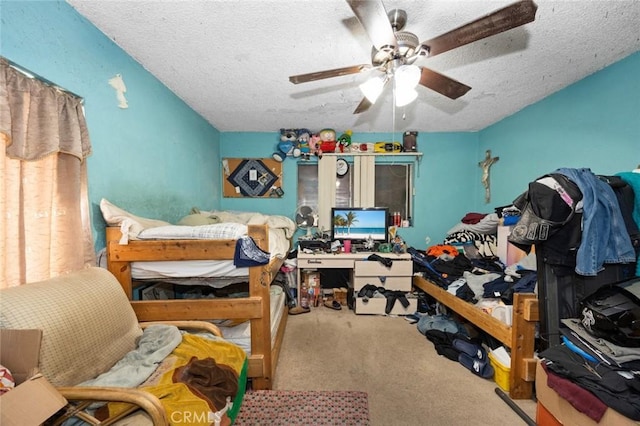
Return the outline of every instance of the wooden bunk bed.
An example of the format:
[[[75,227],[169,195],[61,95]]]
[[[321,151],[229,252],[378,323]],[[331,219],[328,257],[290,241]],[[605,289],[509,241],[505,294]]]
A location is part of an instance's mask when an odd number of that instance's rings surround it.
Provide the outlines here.
[[[509,383],[509,396],[513,399],[527,399],[532,397],[536,371],[536,361],[534,357],[534,344],[536,324],[539,320],[538,301],[536,295],[532,293],[514,293],[512,327],[484,312],[470,303],[459,298],[422,276],[414,276],[413,285],[427,293],[459,315],[498,340],[507,347],[511,349],[511,361]]]
[[[236,240],[131,240],[126,244],[120,244],[121,232],[119,227],[106,227],[106,240],[107,268],[117,278],[129,299],[137,316],[140,321],[183,320],[249,319],[251,334],[251,353],[249,357],[248,376],[252,381],[252,389],[271,389],[286,324],[288,311],[285,306],[272,344],[270,301],[270,285],[274,279],[284,259],[274,258],[267,265],[249,267],[249,297],[242,298],[147,300],[138,301],[133,299],[133,283],[130,262],[159,261],[206,260],[228,260],[234,258]],[[262,250],[267,250],[269,243],[268,225],[248,225],[248,234]]]

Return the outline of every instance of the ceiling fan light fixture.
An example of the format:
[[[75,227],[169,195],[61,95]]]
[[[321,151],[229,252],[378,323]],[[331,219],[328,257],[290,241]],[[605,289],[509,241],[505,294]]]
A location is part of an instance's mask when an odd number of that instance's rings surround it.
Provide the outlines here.
[[[403,90],[406,88],[413,89],[417,86],[420,81],[421,75],[421,71],[419,67],[415,65],[400,65],[395,71],[394,76],[397,89]]]
[[[372,104],[375,103],[378,98],[382,92],[386,81],[386,75],[382,75],[373,77],[361,84],[359,87],[363,94]]]
[[[418,96],[418,92],[413,88],[407,88],[409,87],[396,90],[395,97],[395,103],[397,107],[402,107],[407,105],[416,100]]]

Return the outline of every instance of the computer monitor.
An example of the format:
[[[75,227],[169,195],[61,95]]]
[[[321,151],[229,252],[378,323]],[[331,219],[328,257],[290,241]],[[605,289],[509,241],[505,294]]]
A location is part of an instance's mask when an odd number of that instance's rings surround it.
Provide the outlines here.
[[[378,243],[385,243],[388,241],[389,211],[387,207],[371,207],[367,208],[359,207],[333,207],[331,211],[331,234],[332,240],[350,240],[356,244],[361,243],[370,238]]]

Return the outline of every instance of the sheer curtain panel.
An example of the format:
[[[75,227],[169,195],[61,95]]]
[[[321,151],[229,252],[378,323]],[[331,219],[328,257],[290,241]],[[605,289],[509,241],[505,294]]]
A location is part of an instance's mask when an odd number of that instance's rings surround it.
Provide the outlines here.
[[[81,99],[16,69],[4,58],[0,57],[0,154],[0,206],[3,212],[0,218],[0,287],[9,287],[49,278],[94,264],[95,257],[91,230],[87,187],[86,158],[92,152]]]

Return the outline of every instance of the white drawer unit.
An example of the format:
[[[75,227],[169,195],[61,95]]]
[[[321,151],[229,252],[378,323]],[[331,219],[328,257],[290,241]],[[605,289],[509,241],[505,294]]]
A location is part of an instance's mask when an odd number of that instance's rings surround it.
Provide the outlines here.
[[[392,260],[392,263],[390,267],[385,266],[382,262],[375,260],[361,260],[355,261],[354,270],[354,275],[359,276],[377,276],[381,275],[394,276],[412,276],[413,270],[413,263],[409,260]]]
[[[355,314],[385,314],[389,297],[361,297],[357,295],[365,286],[370,285],[379,288],[388,294],[399,291],[410,304],[406,307],[402,305],[400,297],[390,296],[395,300],[389,314],[400,315],[413,314],[417,309],[417,299],[411,297],[409,293],[412,287],[413,263],[409,258],[397,257],[392,260],[392,264],[388,267],[378,260],[360,260],[354,262],[353,282],[355,299]]]
[[[377,261],[367,260],[365,261],[356,261],[354,267],[354,277],[353,275],[354,291],[356,293],[363,287],[368,284],[378,287],[382,287],[386,290],[393,290],[410,291],[412,287],[412,279],[413,263],[409,260],[395,260],[389,268]]]
[[[354,292],[356,293],[366,285],[373,285],[377,287],[382,287],[386,290],[395,290],[410,291],[412,284],[411,277],[380,275],[382,276],[359,276],[361,277],[354,276],[353,281]]]
[[[387,302],[387,298],[363,298],[357,297],[355,301],[355,314],[373,314],[380,315],[385,313]],[[405,308],[399,300],[396,300],[389,314],[392,315],[407,315],[415,313],[417,310],[417,298],[410,294],[406,295],[409,306]]]

